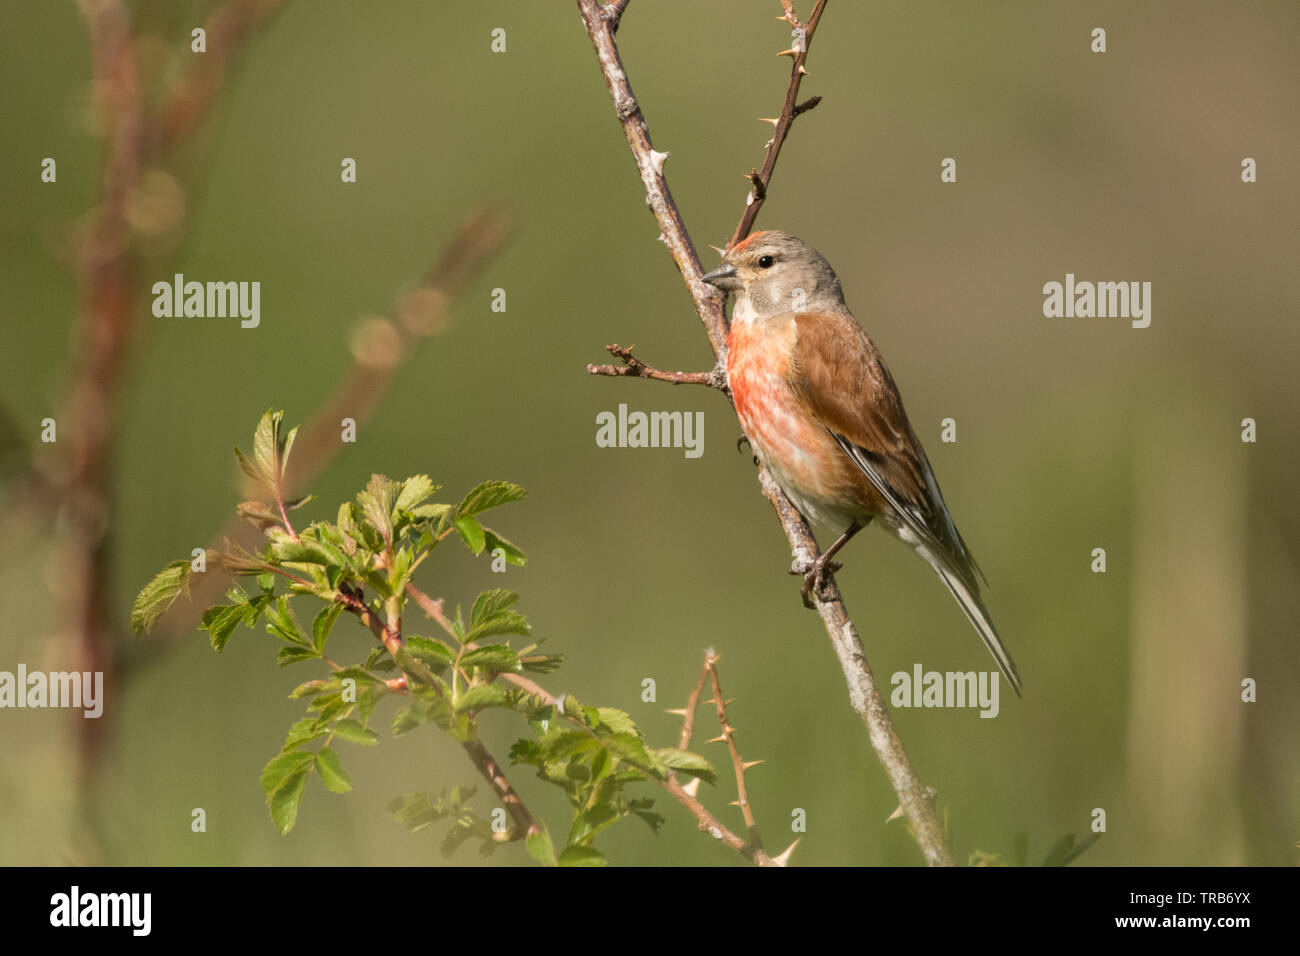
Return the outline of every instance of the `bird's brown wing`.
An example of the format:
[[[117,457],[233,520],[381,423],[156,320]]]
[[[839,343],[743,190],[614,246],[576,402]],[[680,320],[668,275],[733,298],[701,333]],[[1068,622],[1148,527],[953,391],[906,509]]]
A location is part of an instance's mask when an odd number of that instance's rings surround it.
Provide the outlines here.
[[[808,312],[795,315],[797,333],[794,358],[790,366],[790,383],[795,393],[849,455],[910,531],[978,594],[976,575],[983,576],[952,521],[924,451],[909,422],[897,388],[883,360],[863,328],[846,312]]]

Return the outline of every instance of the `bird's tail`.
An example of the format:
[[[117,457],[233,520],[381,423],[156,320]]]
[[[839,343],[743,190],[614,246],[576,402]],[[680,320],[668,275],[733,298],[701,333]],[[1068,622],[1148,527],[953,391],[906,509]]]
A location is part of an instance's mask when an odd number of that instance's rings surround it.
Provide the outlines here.
[[[957,575],[935,562],[930,562],[957,601],[985,644],[1018,697],[1022,696],[1021,681],[1014,662],[999,636],[990,614],[977,592]]]

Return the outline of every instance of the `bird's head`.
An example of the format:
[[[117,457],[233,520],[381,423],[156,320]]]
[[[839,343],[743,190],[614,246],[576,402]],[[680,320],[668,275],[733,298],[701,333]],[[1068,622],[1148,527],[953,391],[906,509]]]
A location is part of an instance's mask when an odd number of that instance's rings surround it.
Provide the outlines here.
[[[839,281],[826,259],[814,249],[796,237],[781,231],[769,230],[753,234],[727,251],[718,267],[702,276],[702,280],[721,290],[736,294],[738,307],[760,318],[792,312],[831,310],[843,307],[844,301]]]

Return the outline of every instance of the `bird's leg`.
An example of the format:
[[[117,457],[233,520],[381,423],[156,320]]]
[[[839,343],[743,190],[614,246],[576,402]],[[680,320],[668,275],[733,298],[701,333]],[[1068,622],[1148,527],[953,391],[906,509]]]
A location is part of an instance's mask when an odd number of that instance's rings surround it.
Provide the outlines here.
[[[790,571],[794,574],[803,573],[804,581],[801,597],[805,607],[812,609],[815,605],[809,596],[814,593],[819,599],[823,598],[823,592],[827,575],[841,569],[842,565],[831,560],[841,548],[865,526],[867,522],[860,523],[855,519],[845,531],[825,552],[821,553],[806,571]]]

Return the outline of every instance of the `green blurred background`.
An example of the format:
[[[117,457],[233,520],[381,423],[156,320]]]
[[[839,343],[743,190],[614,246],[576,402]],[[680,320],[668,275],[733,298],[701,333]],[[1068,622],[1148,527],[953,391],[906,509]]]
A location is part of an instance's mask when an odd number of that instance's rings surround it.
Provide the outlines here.
[[[921,776],[950,808],[955,853],[1011,852],[1016,831],[1029,832],[1031,859],[1104,807],[1109,830],[1083,864],[1295,864],[1300,833],[1300,697],[1294,616],[1300,552],[1292,478],[1300,470],[1296,402],[1300,6],[1290,3],[837,2],[817,33],[802,94],[825,101],[795,125],[758,225],[794,231],[820,249],[840,273],[849,302],[888,359],[957,521],[993,585],[987,599],[1025,679],[1025,700],[1004,693],[995,721],[968,710],[896,710],[897,727]],[[654,742],[670,744],[706,647],[717,647],[744,757],[768,761],[748,776],[766,843],[784,847],[795,807],[808,816],[796,864],[919,863],[871,749],[818,619],[801,607],[781,529],[759,493],[734,415],[717,393],[587,376],[606,342],[630,343],[660,368],[707,368],[707,342],[657,231],[574,3],[291,2],[246,44],[207,123],[165,168],[185,184],[183,225],[160,241],[143,277],[260,280],[263,321],[152,319],[147,283],[137,301],[142,328],[119,394],[111,586],[123,628],[133,595],[164,563],[208,542],[238,500],[232,455],[268,406],[304,422],[350,367],[348,339],[359,317],[385,313],[475,207],[497,201],[512,209],[512,240],[458,301],[446,332],[423,343],[373,420],[312,486],[323,516],[377,473],[430,473],[454,498],[485,477],[515,480],[530,492],[491,523],[529,552],[530,565],[498,576],[460,549],[440,549],[418,580],[453,604],[495,585],[517,588],[537,635],[570,660],[546,685],[631,712]],[[441,864],[438,828],[410,837],[383,810],[393,794],[475,781],[458,747],[431,730],[344,753],[356,790],[338,797],[311,782],[296,831],[281,839],[270,824],[256,778],[301,707],[284,696],[307,668],[275,669],[276,640],[242,629],[218,657],[198,632],[159,654],[109,701],[112,734],[93,808],[77,806],[72,717],[60,711],[0,711],[0,863],[229,864]],[[0,316],[0,400],[20,448],[5,459],[11,480],[63,399],[77,298],[70,234],[98,195],[102,144],[89,132],[89,40],[74,3],[33,1],[0,6]],[[624,58],[685,219],[701,249],[730,235],[769,130],[789,77],[778,2],[633,1],[619,33]],[[932,572],[898,544],[873,531],[852,542],[839,580],[881,683],[896,671],[991,669],[989,656]],[[0,577],[0,669],[55,667],[67,652],[59,521],[25,508],[8,516]],[[664,795],[659,837],[629,821],[598,842],[616,864],[740,863]],[[1152,281],[1153,322],[1043,318],[1041,286],[1070,272],[1080,279]],[[618,406],[705,411],[705,453],[596,447],[595,416]],[[151,91],[185,67],[190,33],[214,4],[136,2]],[[564,800],[519,767],[510,776],[554,830],[567,820]],[[494,712],[483,719],[488,747],[503,757],[518,725]],[[705,802],[737,829],[733,782],[725,776]],[[339,183],[343,156],[358,159],[359,183]],[[58,159],[58,184],[38,180],[44,156]],[[939,162],[957,158],[958,183],[940,184]],[[1108,53],[1089,52],[1092,27],[1108,30]],[[939,442],[939,421],[957,419],[958,442]],[[1259,681],[1258,703],[1240,702],[1242,678]],[[207,809],[207,833],[190,833],[191,808]],[[1258,421],[1259,443],[1240,441],[1242,418]],[[1258,160],[1258,183],[1240,181],[1244,156]],[[1094,547],[1107,549],[1108,573],[1089,571]],[[643,678],[657,680],[658,703],[640,702]],[[491,312],[491,289],[507,290],[507,312]],[[507,52],[489,50],[494,27],[506,29]],[[517,846],[493,860],[526,862]],[[697,746],[724,765],[722,745]],[[467,847],[451,863],[479,863]]]

